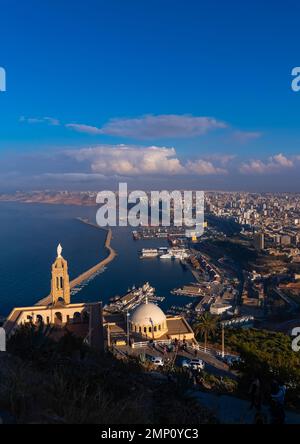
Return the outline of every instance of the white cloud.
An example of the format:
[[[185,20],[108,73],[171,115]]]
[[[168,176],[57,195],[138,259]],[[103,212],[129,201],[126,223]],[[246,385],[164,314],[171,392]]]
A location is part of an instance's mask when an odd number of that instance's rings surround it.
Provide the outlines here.
[[[248,131],[242,131],[236,130],[238,131],[234,131],[233,136],[234,139],[241,144],[246,143],[252,140],[255,140],[261,137],[262,135],[262,133],[253,131],[252,132]]]
[[[38,178],[43,178],[57,180],[61,180],[69,182],[85,182],[95,180],[102,180],[108,178],[104,175],[102,174],[84,173],[78,172],[74,172],[72,173],[45,173],[41,175],[35,176]]]
[[[289,159],[282,154],[281,153],[272,157],[270,161],[273,162],[274,165],[278,165],[284,167],[290,168],[294,166],[293,163],[293,161]]]
[[[141,139],[183,137],[192,137],[205,134],[209,131],[221,128],[226,128],[227,124],[214,118],[208,117],[196,117],[189,115],[179,115],[171,114],[167,115],[146,115],[135,118],[117,118],[109,120],[103,127],[99,128],[89,125],[72,123],[65,126],[74,130],[90,134],[103,134]]]
[[[58,119],[51,117],[44,117],[38,118],[34,117],[30,117],[28,118],[23,116],[20,118],[20,122],[24,122],[30,124],[35,124],[44,123],[53,126],[58,126],[60,125],[60,121]]]
[[[186,166],[187,170],[193,173],[200,175],[221,174],[226,174],[227,172],[225,169],[217,167],[211,162],[206,160],[200,159],[197,160],[192,162],[193,161],[188,161],[187,165]]]
[[[177,157],[174,148],[169,148],[152,146],[148,147],[141,147],[126,145],[116,145],[114,146],[106,145],[90,148],[85,148],[74,151],[66,152],[78,161],[89,161],[92,172],[104,174],[115,174],[127,176],[141,176],[145,174],[166,174],[171,175],[184,173],[184,168]]]
[[[204,159],[209,161],[216,162],[223,166],[227,165],[236,158],[236,155],[230,154],[209,154],[211,155],[206,155],[205,154]]]
[[[99,134],[103,134],[103,130],[99,128],[93,126],[82,124],[71,123],[65,125],[66,127],[76,131],[93,135]]]
[[[245,162],[241,165],[239,169],[241,173],[246,174],[263,174],[274,173],[279,172],[286,169],[292,168],[294,165],[293,161],[285,156],[281,153],[273,156],[268,159],[268,161],[264,162],[258,159],[247,162]]]
[[[214,166],[212,162],[199,159],[193,162],[189,161],[185,164],[180,161],[177,156],[174,148],[161,147],[155,146],[141,147],[133,145],[101,145],[93,148],[84,148],[77,150],[64,151],[66,155],[71,157],[79,162],[88,162],[93,173],[109,175],[116,174],[120,176],[137,176],[142,177],[147,175],[152,176],[165,175],[165,176],[194,174],[196,175],[225,174],[225,170]]]

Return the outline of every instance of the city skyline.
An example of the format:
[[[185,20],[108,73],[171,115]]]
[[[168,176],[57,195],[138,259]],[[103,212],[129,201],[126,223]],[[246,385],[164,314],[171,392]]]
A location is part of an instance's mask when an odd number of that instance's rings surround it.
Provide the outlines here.
[[[299,140],[300,94],[291,89],[292,69],[299,64],[297,44],[297,3],[293,1],[270,8],[255,1],[246,7],[230,2],[225,5],[218,1],[206,5],[192,0],[188,8],[181,2],[123,2],[115,0],[109,3],[90,0],[84,4],[78,1],[70,11],[67,2],[29,0],[31,7],[4,0],[0,34],[1,43],[0,65],[6,69],[7,91],[0,94],[0,190],[5,192],[20,189],[94,189],[115,188],[118,182],[126,181],[131,188],[156,189],[195,189],[293,192],[300,190],[298,171],[300,160]]]

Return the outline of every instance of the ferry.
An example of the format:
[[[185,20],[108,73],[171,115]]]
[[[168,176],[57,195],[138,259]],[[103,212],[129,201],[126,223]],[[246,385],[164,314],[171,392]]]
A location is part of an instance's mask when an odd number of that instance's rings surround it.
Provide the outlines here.
[[[141,256],[142,258],[157,257],[158,255],[158,250],[156,249],[147,249],[143,248],[141,252]]]
[[[169,253],[165,253],[167,254],[162,254],[160,257],[160,259],[172,259],[173,257],[173,255]]]
[[[190,255],[187,252],[187,250],[183,248],[174,248],[170,250],[169,249],[169,253],[173,255],[174,258],[179,259],[183,259],[188,257]]]
[[[170,248],[167,253],[160,255],[160,258],[163,259],[178,259],[182,260],[188,257],[189,255],[186,250],[187,249],[174,248]]]
[[[159,251],[158,249],[159,254],[166,254],[168,251],[168,247],[159,247]]]
[[[186,259],[189,255],[185,252],[177,252],[176,253],[175,252],[173,256],[175,259],[179,259],[181,260]]]

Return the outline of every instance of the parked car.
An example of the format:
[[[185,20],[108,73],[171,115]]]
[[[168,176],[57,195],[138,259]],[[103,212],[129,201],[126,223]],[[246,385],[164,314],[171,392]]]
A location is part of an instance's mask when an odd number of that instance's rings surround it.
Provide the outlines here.
[[[232,366],[234,364],[239,363],[241,362],[241,358],[238,356],[231,356],[229,360],[229,365]]]
[[[186,359],[182,361],[182,367],[184,368],[188,368],[194,370],[203,370],[205,366],[205,364],[202,360],[197,358],[192,358],[194,359]]]
[[[236,363],[239,363],[241,360],[239,356],[233,355],[225,355],[224,357],[220,356],[220,359],[228,365],[231,366]]]
[[[158,367],[163,367],[164,365],[164,361],[162,357],[151,357],[150,361],[151,361],[152,364]]]

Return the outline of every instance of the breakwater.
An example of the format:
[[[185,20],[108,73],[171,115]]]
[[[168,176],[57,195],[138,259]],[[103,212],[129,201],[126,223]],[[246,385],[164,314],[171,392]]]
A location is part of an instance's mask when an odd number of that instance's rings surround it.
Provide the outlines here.
[[[111,247],[112,235],[112,230],[107,228],[107,234],[104,247],[108,250],[108,256],[95,265],[78,276],[74,279],[70,281],[70,289],[74,288],[78,286],[98,272],[102,269],[112,261],[113,261],[117,254],[115,250]],[[37,302],[36,305],[48,305],[51,301],[51,295],[49,295]],[[81,222],[98,229],[103,229],[96,225],[92,223],[85,219],[76,218]]]

